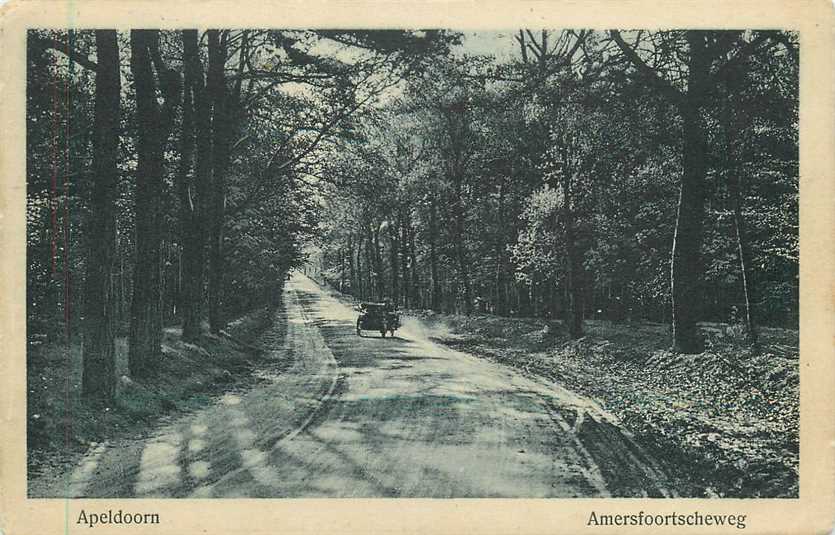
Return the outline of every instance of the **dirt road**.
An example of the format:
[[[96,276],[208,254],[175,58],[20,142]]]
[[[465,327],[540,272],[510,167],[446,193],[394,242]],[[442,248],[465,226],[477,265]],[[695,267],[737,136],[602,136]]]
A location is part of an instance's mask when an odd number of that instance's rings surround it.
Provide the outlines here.
[[[283,308],[260,342],[268,352],[269,364],[259,371],[260,381],[250,389],[225,393],[214,405],[158,427],[148,439],[101,446],[89,454],[65,482],[52,489],[52,496],[131,497],[528,497],[669,496],[657,464],[618,428],[617,423],[595,404],[556,385],[529,379],[510,369],[432,343],[415,328],[400,329],[394,338],[380,338],[376,332],[360,339],[353,330],[357,312],[326,293],[308,278],[297,273],[286,285]]]

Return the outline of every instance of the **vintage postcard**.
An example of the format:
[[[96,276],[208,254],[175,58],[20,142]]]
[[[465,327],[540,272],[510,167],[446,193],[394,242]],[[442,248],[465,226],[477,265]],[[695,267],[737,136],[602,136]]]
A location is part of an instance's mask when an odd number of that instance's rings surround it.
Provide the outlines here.
[[[835,523],[833,278],[835,215],[832,5],[826,2],[302,2],[17,1],[2,5],[1,211],[2,448],[0,452],[0,534],[290,534],[829,533]]]

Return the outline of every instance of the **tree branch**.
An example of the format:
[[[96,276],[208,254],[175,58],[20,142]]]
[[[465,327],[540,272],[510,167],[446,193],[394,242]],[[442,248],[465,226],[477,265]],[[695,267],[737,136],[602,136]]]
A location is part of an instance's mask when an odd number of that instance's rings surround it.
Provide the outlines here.
[[[515,36],[516,41],[519,43],[521,52],[522,59],[523,63],[528,64],[527,46],[525,40],[525,35],[524,31],[520,29],[519,34]]]
[[[583,46],[588,35],[585,30],[581,30],[579,34],[575,35],[575,42],[573,46],[567,54],[562,58],[565,63],[569,65],[571,64],[571,59],[580,47]]]
[[[681,92],[660,76],[658,72],[644,62],[633,48],[627,45],[617,30],[610,30],[609,32],[612,38],[626,57],[647,80],[655,86],[676,103],[682,100],[683,96]]]
[[[532,50],[535,50],[537,57],[539,57],[546,52],[537,41],[535,37],[530,30],[526,29],[526,32],[533,47]]]
[[[713,75],[714,78],[720,78],[730,69],[738,65],[753,54],[761,44],[769,39],[769,35],[765,33],[760,33],[757,37],[742,47],[734,56],[719,67]]]

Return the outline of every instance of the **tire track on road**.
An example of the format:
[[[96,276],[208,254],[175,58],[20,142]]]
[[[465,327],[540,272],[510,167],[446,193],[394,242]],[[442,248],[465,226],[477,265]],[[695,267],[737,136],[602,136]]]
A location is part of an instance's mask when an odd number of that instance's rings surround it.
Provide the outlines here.
[[[313,323],[299,298],[298,292],[294,287],[289,292],[295,293],[294,297],[295,305],[304,322],[308,336],[303,337],[306,341],[311,341],[315,347],[316,351],[325,356],[326,364],[330,365],[333,369],[333,376],[330,385],[325,393],[320,399],[320,403],[318,407],[311,412],[302,424],[291,430],[284,436],[275,441],[277,444],[285,440],[290,441],[299,434],[307,429],[317,416],[323,409],[331,406],[333,396],[341,377],[338,371],[339,369],[337,362],[333,354],[325,342],[320,331]],[[295,344],[299,337],[294,336],[293,343]]]
[[[220,491],[244,474],[248,474],[258,483],[277,491],[282,483],[280,472],[269,461],[272,454],[284,444],[291,441],[318,421],[330,405],[339,383],[338,366],[334,357],[326,345],[317,328],[313,325],[294,287],[290,284],[284,292],[287,321],[287,330],[286,343],[297,359],[304,359],[313,364],[312,369],[304,375],[313,382],[318,375],[330,376],[323,393],[314,399],[315,406],[302,416],[301,422],[269,439],[260,441],[260,447],[255,448],[255,434],[247,428],[252,422],[246,419],[246,429],[236,427],[235,440],[238,452],[241,457],[241,465],[228,472],[209,485],[204,485],[192,497],[211,497],[216,489]],[[240,412],[237,419],[242,420],[245,415],[238,409],[233,407],[227,410]],[[311,458],[315,457],[315,452],[310,452]],[[270,351],[277,348],[264,348]]]

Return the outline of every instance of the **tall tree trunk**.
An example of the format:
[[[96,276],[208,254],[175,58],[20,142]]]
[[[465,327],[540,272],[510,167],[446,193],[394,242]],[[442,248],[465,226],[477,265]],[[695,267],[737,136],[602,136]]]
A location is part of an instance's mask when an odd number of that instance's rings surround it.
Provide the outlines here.
[[[751,344],[756,344],[758,340],[758,333],[751,306],[752,300],[752,290],[750,272],[750,249],[746,237],[744,221],[742,213],[741,179],[739,169],[732,168],[729,182],[733,204],[733,224],[744,297],[744,323],[746,331],[746,340]]]
[[[366,232],[365,257],[366,273],[367,271],[366,286],[367,294],[369,299],[373,299],[376,297],[375,292],[377,287],[375,284],[375,263],[373,259],[373,254],[372,250],[373,246],[373,242],[372,233],[370,227],[366,227]]]
[[[179,300],[178,289],[178,274],[179,268],[176,264],[177,260],[173,243],[171,238],[167,239],[163,239],[163,258],[162,267],[163,271],[162,275],[163,289],[162,287],[163,322],[169,324],[176,321],[177,305]]]
[[[530,310],[528,315],[531,317],[536,317],[538,314],[538,309],[537,304],[538,296],[537,289],[539,282],[536,277],[535,271],[531,276],[531,282],[527,289],[528,291],[528,297],[530,305]]]
[[[363,238],[360,236],[357,241],[355,254],[356,258],[356,266],[354,274],[358,291],[359,292],[357,296],[361,299],[365,299],[365,294],[364,281],[362,275],[362,266],[361,259],[363,248]]]
[[[723,127],[726,132],[725,154],[727,159],[726,168],[726,181],[733,206],[733,217],[732,221],[744,301],[743,321],[746,341],[757,349],[758,336],[757,327],[751,304],[753,300],[752,295],[750,249],[746,234],[744,218],[742,214],[743,202],[742,173],[735,150],[734,142],[739,136],[740,127],[739,122],[739,115],[734,113],[729,99],[723,111]],[[730,90],[741,91],[732,83]]]
[[[389,257],[391,268],[391,298],[394,305],[399,305],[400,295],[400,274],[398,253],[399,249],[399,242],[397,238],[397,226],[393,224],[389,228],[389,238],[390,246]]]
[[[459,274],[463,290],[464,313],[469,315],[472,311],[472,294],[465,238],[466,234],[464,206],[462,196],[461,185],[459,184],[456,196],[455,209],[455,226],[456,232],[455,243],[455,247],[459,270]]]
[[[583,286],[581,278],[581,271],[579,253],[577,249],[574,222],[574,213],[572,203],[572,184],[577,178],[566,172],[562,181],[563,195],[563,220],[565,238],[566,258],[568,266],[566,278],[568,297],[567,323],[569,338],[576,339],[583,336]]]
[[[369,281],[370,265],[367,261],[368,260],[367,251],[368,246],[366,240],[361,235],[357,247],[357,276],[360,282],[361,288],[361,298],[364,300],[368,298],[370,294],[370,288],[368,282]]]
[[[118,226],[117,228],[117,249],[116,254],[119,260],[118,297],[118,321],[120,325],[125,319],[127,315],[126,283],[125,264],[121,237],[118,234]]]
[[[409,275],[408,249],[409,223],[408,210],[404,210],[401,218],[399,228],[400,232],[399,247],[399,255],[402,277],[402,284],[403,306],[409,308],[412,300],[411,295],[412,291],[410,283],[411,279]]]
[[[498,206],[498,218],[497,233],[495,245],[495,260],[496,264],[495,271],[495,308],[494,310],[497,315],[503,316],[507,314],[507,297],[505,279],[504,242],[503,237],[503,233],[505,229],[504,214],[504,194],[505,192],[504,183],[499,185]]]
[[[703,341],[699,332],[697,323],[701,315],[703,268],[701,255],[702,231],[704,214],[707,138],[703,113],[704,101],[711,84],[710,65],[714,59],[715,47],[708,46],[705,31],[692,30],[685,33],[689,49],[689,62],[687,66],[687,93],[682,93],[656,77],[657,73],[643,63],[635,51],[628,46],[615,30],[610,33],[621,50],[639,70],[649,74],[654,83],[674,99],[682,118],[683,128],[683,163],[684,171],[680,187],[671,260],[671,292],[673,340],[674,350],[684,353],[697,353],[703,349]],[[757,46],[749,46],[731,61],[738,61],[756,50]]]
[[[377,299],[382,299],[385,295],[385,282],[383,270],[382,255],[381,256],[380,246],[379,225],[375,225],[372,229],[373,263],[374,261],[374,276],[376,284],[376,289]]]
[[[529,285],[524,282],[517,282],[516,287],[517,288],[518,302],[517,312],[519,316],[528,317],[531,313],[531,305],[530,301],[532,281]]]
[[[210,332],[217,334],[225,324],[222,306],[224,265],[223,258],[223,233],[225,202],[225,175],[229,160],[229,143],[232,127],[231,111],[224,70],[227,53],[227,33],[220,34],[219,30],[208,30],[209,65],[208,69],[207,88],[213,105],[212,122],[213,150],[213,169],[211,186],[209,231],[210,235],[209,316]]]
[[[672,325],[674,350],[683,353],[698,353],[704,348],[697,324],[701,311],[700,303],[702,271],[701,247],[704,210],[704,194],[706,146],[706,136],[702,110],[710,60],[703,33],[699,31],[687,31],[691,57],[688,74],[688,90],[681,105],[684,135],[683,144],[683,159],[684,171],[680,188],[671,264]]]
[[[437,250],[436,251],[438,236],[437,207],[434,194],[430,200],[429,237],[429,253],[430,267],[431,289],[431,309],[435,312],[441,312],[441,282],[439,276]]]
[[[350,287],[350,295],[356,296],[355,274],[354,259],[354,251],[353,238],[350,234],[347,240],[347,252],[346,250],[348,265],[348,283]]]
[[[114,399],[116,382],[115,369],[115,321],[116,311],[114,276],[116,265],[117,244],[115,212],[119,178],[117,166],[120,119],[120,75],[116,30],[99,30],[95,32],[97,57],[95,88],[95,101],[93,167],[93,180],[88,232],[89,248],[85,286],[85,314],[83,327],[82,362],[82,393],[85,398],[110,402]]]
[[[500,244],[497,240],[495,251],[496,263],[495,267],[494,290],[494,310],[495,314],[502,316],[506,315],[506,298],[504,280],[502,252]]]
[[[544,297],[545,301],[545,309],[549,317],[553,319],[560,317],[562,312],[560,309],[561,297],[561,293],[559,290],[559,281],[557,273],[545,278],[545,283],[547,286]]]
[[[209,104],[204,81],[203,66],[199,54],[197,30],[182,30],[186,85],[183,117],[180,167],[178,174],[182,224],[183,260],[183,299],[181,305],[183,312],[183,340],[194,342],[200,335],[201,312],[203,300],[206,235],[206,221],[212,169],[211,164],[211,145],[209,117]],[[189,168],[194,155],[195,141],[197,150],[193,174],[189,180]]]
[[[458,287],[456,291],[456,302],[463,300],[463,312],[469,315],[472,311],[472,293],[466,245],[466,208],[464,196],[465,176],[465,141],[470,133],[466,98],[453,103],[445,111],[450,142],[449,155],[446,160],[446,178],[449,183],[454,185],[454,197],[452,201],[453,237],[458,276]]]
[[[187,90],[185,94],[181,146],[181,158],[178,173],[178,188],[180,200],[181,224],[181,241],[182,245],[181,266],[182,270],[181,279],[180,314],[182,321],[182,337],[184,341],[193,342],[199,338],[200,328],[203,281],[204,247],[205,240],[202,232],[200,202],[198,195],[199,189],[189,180],[188,175],[194,148],[194,138],[192,101],[191,92]]]
[[[415,237],[416,231],[414,227],[409,228],[409,250],[408,252],[409,256],[411,277],[410,282],[410,289],[411,303],[413,307],[423,308],[424,306],[420,300],[419,293],[419,278],[417,258],[416,254]]]
[[[155,30],[131,30],[131,65],[136,95],[137,135],[137,160],[135,203],[136,225],[136,249],[129,349],[129,368],[132,376],[142,376],[149,372],[160,352],[162,327],[161,310],[161,212],[163,185],[163,151],[170,133],[177,99],[180,93],[180,81],[177,73],[164,67],[158,49],[159,32]],[[156,83],[152,66],[152,60],[156,65],[164,100],[162,110],[157,101]]]
[[[339,265],[339,271],[338,288],[341,293],[344,293],[345,282],[346,274],[345,276],[347,270],[345,264],[345,250],[343,247],[339,247],[338,252],[337,250]]]

